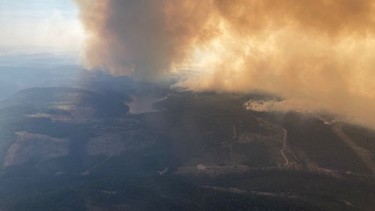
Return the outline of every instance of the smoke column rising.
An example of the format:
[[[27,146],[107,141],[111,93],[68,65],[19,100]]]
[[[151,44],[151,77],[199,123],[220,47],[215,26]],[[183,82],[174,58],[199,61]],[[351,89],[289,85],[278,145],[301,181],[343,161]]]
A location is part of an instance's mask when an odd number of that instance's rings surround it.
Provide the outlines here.
[[[211,3],[203,1],[197,1],[192,4],[190,0],[174,1],[144,0],[77,0],[81,12],[81,16],[84,24],[89,35],[87,42],[86,55],[86,59],[88,67],[103,67],[111,72],[115,74],[129,74],[146,79],[151,79],[163,73],[167,73],[173,65],[181,63],[188,55],[191,51],[197,39],[202,39],[196,34],[204,31],[205,24],[201,20],[207,20],[209,15],[206,11],[210,9]]]
[[[171,72],[182,72],[186,76],[178,85],[195,91],[208,90],[249,92],[255,90],[270,92],[311,106],[322,105],[326,110],[342,115],[355,122],[375,128],[375,8],[372,0],[285,0],[281,1],[267,0],[77,0],[81,15],[88,37],[86,44],[86,66],[91,67],[101,67],[115,74],[125,74],[149,80],[160,77]],[[189,69],[193,71],[185,72],[179,69]]]

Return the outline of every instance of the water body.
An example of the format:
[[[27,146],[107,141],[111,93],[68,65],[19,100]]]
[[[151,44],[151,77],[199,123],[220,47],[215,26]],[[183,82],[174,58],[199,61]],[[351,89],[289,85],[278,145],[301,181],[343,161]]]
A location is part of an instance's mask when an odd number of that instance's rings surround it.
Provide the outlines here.
[[[129,104],[128,102],[129,110],[129,112],[133,114],[140,114],[144,113],[155,112],[160,111],[158,110],[153,108],[153,104],[157,102],[163,101],[163,100],[167,99],[167,96],[162,98],[159,98],[155,96],[149,95],[140,95],[136,96],[131,96],[132,100]]]

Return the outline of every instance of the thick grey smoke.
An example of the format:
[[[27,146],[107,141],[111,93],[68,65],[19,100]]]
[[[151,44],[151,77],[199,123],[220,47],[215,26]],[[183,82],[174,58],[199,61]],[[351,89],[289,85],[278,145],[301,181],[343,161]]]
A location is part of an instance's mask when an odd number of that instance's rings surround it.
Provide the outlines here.
[[[81,16],[84,24],[89,35],[86,46],[86,62],[89,67],[102,67],[110,71],[115,74],[131,74],[134,76],[149,79],[170,71],[173,65],[177,65],[183,61],[191,51],[197,39],[203,39],[196,35],[203,32],[205,24],[201,21],[207,20],[209,15],[208,11],[211,5],[208,1],[197,1],[193,4],[189,1],[185,0],[181,1],[139,0],[77,0],[78,4],[81,10]]]
[[[146,79],[152,79],[180,69],[192,69],[194,74],[183,72],[187,77],[178,85],[193,90],[207,90],[248,92],[252,90],[261,90],[277,94],[296,102],[312,107],[320,106],[325,109],[342,115],[359,123],[375,127],[375,9],[373,0],[287,0],[281,1],[267,0],[77,0],[81,13],[82,20],[89,35],[86,45],[86,62],[89,67],[102,67],[115,74],[128,74]]]

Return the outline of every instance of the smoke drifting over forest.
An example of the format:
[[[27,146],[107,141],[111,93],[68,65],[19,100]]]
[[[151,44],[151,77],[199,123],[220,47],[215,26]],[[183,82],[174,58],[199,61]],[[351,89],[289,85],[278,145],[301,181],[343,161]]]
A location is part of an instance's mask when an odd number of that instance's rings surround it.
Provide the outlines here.
[[[177,85],[195,91],[208,90],[249,92],[254,90],[270,92],[312,107],[321,105],[326,110],[342,115],[351,120],[375,128],[375,6],[372,0],[287,0],[281,1],[265,0],[76,0],[87,35],[85,57],[87,67],[92,68],[99,67],[120,75],[125,74],[148,80],[162,77],[169,73],[183,73],[184,77]]]

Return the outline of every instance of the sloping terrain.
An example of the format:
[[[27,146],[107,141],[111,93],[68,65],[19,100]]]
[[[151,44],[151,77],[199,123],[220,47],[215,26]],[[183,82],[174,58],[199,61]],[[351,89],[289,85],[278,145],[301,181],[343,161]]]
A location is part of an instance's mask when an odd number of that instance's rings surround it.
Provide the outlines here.
[[[219,210],[257,209],[262,210],[372,210],[375,206],[375,184],[373,172],[375,149],[375,131],[342,123],[327,124],[317,117],[294,113],[263,113],[246,110],[244,103],[250,99],[266,99],[270,96],[254,95],[177,92],[171,90],[165,98],[154,103],[152,112],[132,114],[126,104],[130,95],[143,94],[147,89],[129,94],[108,91],[104,94],[93,90],[62,88],[37,88],[25,90],[0,103],[0,160],[2,164],[2,175],[0,179],[0,209],[10,210]]]

